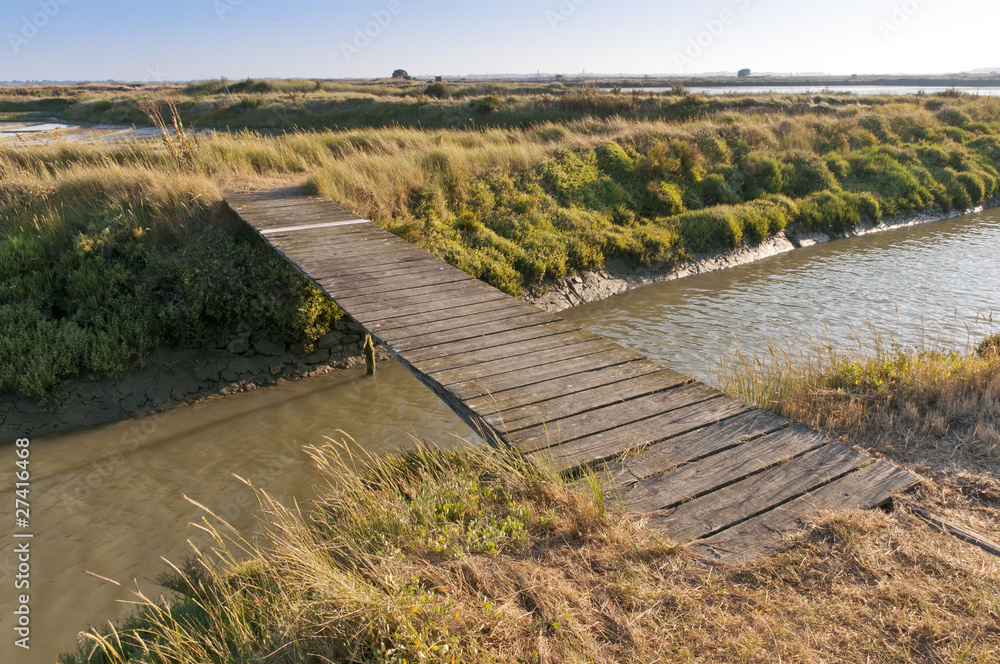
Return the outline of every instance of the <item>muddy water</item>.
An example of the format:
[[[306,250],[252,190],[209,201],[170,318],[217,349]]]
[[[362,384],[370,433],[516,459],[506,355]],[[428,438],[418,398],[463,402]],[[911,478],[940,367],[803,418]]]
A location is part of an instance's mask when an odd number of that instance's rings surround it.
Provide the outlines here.
[[[1000,209],[816,245],[747,265],[645,287],[561,313],[569,320],[640,351],[683,372],[710,380],[709,366],[735,348],[763,355],[771,338],[799,345],[820,342],[841,346],[870,341],[869,322],[883,336],[905,346],[924,343],[963,346],[1000,327]]]
[[[159,556],[178,562],[190,554],[187,539],[200,546],[209,545],[202,532],[190,525],[202,515],[184,496],[197,500],[247,532],[252,531],[251,493],[232,474],[247,478],[276,496],[303,498],[315,481],[304,445],[324,443],[324,436],[343,439],[340,428],[366,450],[387,451],[412,445],[411,436],[431,439],[443,447],[458,444],[452,433],[471,439],[472,433],[447,407],[397,363],[383,363],[375,379],[366,378],[362,371],[345,371],[187,407],[146,419],[129,421],[57,438],[31,440],[30,526],[23,531],[33,533],[30,577],[32,648],[28,654],[13,647],[13,608],[6,599],[15,596],[13,543],[11,510],[5,506],[1,560],[4,602],[0,622],[0,662],[54,662],[58,653],[75,647],[76,634],[94,622],[126,616],[134,578],[146,593],[160,592],[152,580],[165,566]],[[0,450],[4,481],[2,500],[13,508],[14,450],[9,445]],[[88,572],[124,583],[123,589],[93,576]]]
[[[409,433],[446,445],[472,434],[441,402],[397,364],[384,364],[374,381],[352,370],[179,409],[156,417],[31,443],[31,582],[32,650],[30,656],[12,660],[13,610],[6,598],[13,596],[12,515],[3,525],[4,543],[0,553],[4,602],[0,622],[0,661],[49,662],[74,644],[76,633],[92,622],[126,616],[129,592],[86,572],[131,584],[134,578],[147,593],[158,591],[151,579],[164,568],[159,556],[178,562],[188,553],[187,539],[203,546],[205,537],[189,524],[201,515],[184,497],[189,495],[248,531],[252,529],[249,493],[231,474],[240,475],[284,498],[307,496],[314,477],[302,445],[322,443],[324,436],[341,438],[336,429],[346,430],[365,450],[389,450],[410,444]],[[805,334],[843,344],[868,321],[906,343],[917,343],[925,332],[964,344],[969,326],[979,335],[1000,326],[1000,212],[989,212],[801,249],[751,265],[651,286],[563,313],[567,318],[684,371],[707,378],[707,366],[736,345],[756,353],[766,349],[768,337],[783,339]],[[13,506],[14,449],[8,445],[0,449],[4,481],[0,500]]]

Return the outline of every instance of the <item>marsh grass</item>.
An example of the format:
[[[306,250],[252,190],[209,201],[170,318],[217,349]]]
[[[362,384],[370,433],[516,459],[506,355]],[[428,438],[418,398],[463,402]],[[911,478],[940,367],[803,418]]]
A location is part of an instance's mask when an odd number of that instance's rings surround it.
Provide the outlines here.
[[[837,234],[880,219],[883,214],[932,209],[962,209],[994,199],[1000,190],[1000,100],[958,97],[885,99],[864,107],[838,99],[734,96],[719,101],[686,97],[633,98],[579,89],[546,101],[528,88],[458,86],[433,105],[490,119],[506,113],[521,120],[461,128],[404,126],[391,115],[412,101],[407,84],[319,86],[308,95],[375,95],[390,113],[366,127],[347,130],[296,130],[291,118],[283,120],[284,133],[267,135],[247,130],[193,136],[185,98],[254,96],[243,105],[248,114],[273,105],[305,104],[306,82],[218,81],[183,89],[171,87],[78,88],[73,95],[122,95],[109,108],[140,106],[159,118],[163,142],[86,145],[58,139],[42,145],[0,145],[0,267],[5,321],[26,320],[27,325],[0,324],[0,390],[40,397],[75,375],[116,376],[141,364],[148,351],[169,344],[197,344],[243,319],[283,340],[309,343],[338,313],[316,291],[273,256],[224,208],[223,190],[302,184],[305,190],[327,196],[511,295],[539,292],[571,274],[598,269],[610,262],[667,269],[699,252],[715,252],[766,241],[786,228]],[[462,99],[488,95],[501,101],[494,111],[475,114]],[[53,87],[50,94],[5,93],[18,103],[52,99],[67,90]],[[650,111],[657,103],[677,114]]]
[[[138,596],[134,618],[87,633],[76,655],[63,655],[63,664],[159,662],[648,662],[652,661],[731,662],[991,662],[1000,652],[1000,560],[926,526],[905,511],[821,515],[782,553],[739,566],[706,567],[682,548],[644,529],[641,520],[601,506],[603,491],[566,485],[560,477],[508,453],[472,448],[444,452],[424,446],[402,455],[359,460],[347,456],[339,445],[311,449],[318,468],[318,497],[311,504],[282,505],[259,487],[252,487],[261,505],[262,536],[253,540],[240,535],[206,509],[202,526],[216,546],[171,569],[161,581],[175,593],[171,598]]]
[[[771,341],[767,356],[751,356],[737,351],[714,367],[716,381],[720,388],[757,406],[768,408],[790,418],[826,430],[848,442],[907,464],[925,474],[942,473],[955,468],[995,476],[1000,463],[1000,356],[995,349],[996,335],[967,345],[964,350],[942,350],[927,344],[917,348],[904,348],[873,330],[856,349],[837,349],[827,344],[781,345]]]

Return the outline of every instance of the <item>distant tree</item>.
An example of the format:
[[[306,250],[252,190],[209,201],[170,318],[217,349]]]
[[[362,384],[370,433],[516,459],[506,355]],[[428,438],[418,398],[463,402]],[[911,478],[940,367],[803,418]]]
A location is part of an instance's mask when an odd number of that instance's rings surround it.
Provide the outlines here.
[[[751,69],[747,68],[743,68],[745,69],[740,69],[737,74],[739,78],[746,78],[750,76],[751,74]]]
[[[392,79],[398,79],[411,80],[411,77],[406,70],[402,69],[396,69],[392,74]]]

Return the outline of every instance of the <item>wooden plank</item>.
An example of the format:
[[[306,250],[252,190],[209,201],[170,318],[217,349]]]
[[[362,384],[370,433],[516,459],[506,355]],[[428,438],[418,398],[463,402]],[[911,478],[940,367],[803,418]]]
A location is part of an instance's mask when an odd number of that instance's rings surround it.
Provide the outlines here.
[[[532,307],[523,307],[513,306],[508,308],[487,310],[464,316],[384,330],[379,332],[379,337],[389,342],[412,341],[417,345],[422,340],[438,340],[449,341],[475,336],[485,326],[504,321],[515,327],[520,325],[519,319],[532,320],[539,316],[552,316]]]
[[[376,271],[371,271],[360,274],[341,275],[338,269],[334,269],[330,275],[315,271],[316,280],[330,279],[332,284],[334,280],[344,283],[344,288],[362,288],[367,286],[368,284],[409,277],[419,279],[426,277],[446,274],[469,278],[469,275],[440,261],[429,261],[425,263],[407,264],[391,264],[382,266]]]
[[[464,297],[493,295],[496,291],[476,287],[476,283],[468,282],[458,282],[441,286],[419,286],[408,289],[402,289],[392,294],[380,294],[369,296],[359,296],[343,298],[338,296],[334,298],[340,306],[354,315],[375,312],[400,306],[427,304]],[[321,282],[322,287],[326,289]]]
[[[457,282],[453,285],[438,288],[430,287],[426,293],[413,292],[420,288],[428,288],[417,285],[413,288],[401,288],[399,292],[407,294],[398,297],[407,298],[430,294],[434,294],[435,290],[439,292],[461,290],[469,293],[495,294],[500,292],[471,277],[468,281]],[[350,306],[359,311],[371,311],[372,307],[393,306],[387,303],[392,298],[386,298],[383,294],[371,295],[362,294],[343,296],[338,294],[336,298],[339,302],[343,302],[345,306]]]
[[[555,350],[588,341],[597,341],[601,338],[587,332],[571,330],[524,340],[517,343],[466,351],[460,354],[436,357],[414,362],[409,353],[401,353],[413,367],[420,371],[431,375],[470,366],[485,365],[495,362],[501,362],[525,355],[534,355],[538,352]]]
[[[827,444],[830,439],[815,431],[796,425],[701,459],[662,474],[645,479],[633,485],[623,496],[630,509],[641,512],[664,509],[705,492],[710,491]]]
[[[468,305],[451,313],[433,312],[409,317],[405,320],[394,319],[372,325],[371,330],[379,336],[398,333],[404,335],[430,329],[435,325],[440,325],[439,329],[444,330],[474,324],[476,317],[483,316],[487,319],[494,320],[493,316],[499,317],[520,315],[537,312],[538,309],[513,298]]]
[[[360,311],[352,307],[349,312],[350,316],[370,330],[374,324],[396,319],[402,320],[404,324],[408,324],[418,316],[436,312],[442,312],[454,310],[464,310],[470,305],[505,302],[510,300],[509,296],[496,291],[492,293],[476,293],[464,294],[432,303],[424,302],[401,304],[383,308],[376,308],[366,311]]]
[[[558,444],[565,446],[572,441],[601,433],[620,430],[640,421],[700,402],[720,397],[721,393],[714,389],[699,383],[694,383],[661,393],[598,409],[556,422],[552,427],[538,426],[509,431],[511,440],[520,450],[527,451]]]
[[[289,253],[295,254],[297,258],[305,262],[328,255],[334,255],[344,258],[351,253],[357,254],[360,250],[374,245],[378,243],[393,244],[391,238],[374,234],[372,228],[367,224],[349,224],[351,225],[318,227],[267,233],[264,237],[272,244]],[[285,220],[273,228],[291,227],[297,221]],[[332,221],[321,217],[322,223]]]
[[[588,367],[585,362],[578,360],[578,371],[571,374],[531,383],[524,382],[534,379],[530,374],[514,388],[478,396],[468,400],[466,405],[478,411],[500,413],[529,404],[535,404],[556,397],[566,397],[594,389],[617,384],[647,375],[666,372],[675,378],[678,384],[692,380],[648,360],[644,360],[607,365],[598,359],[598,363]]]
[[[295,257],[296,262],[301,266],[307,268],[317,261],[323,261],[329,258],[335,258],[344,265],[352,265],[361,264],[365,261],[388,256],[423,255],[421,251],[413,251],[412,247],[403,245],[388,238],[366,236],[358,233],[356,238],[349,242],[349,247],[337,248],[333,243],[320,239],[312,240],[302,239],[296,242],[279,240],[272,243],[284,253]],[[322,229],[296,231],[303,234]]]
[[[331,256],[314,260],[303,265],[292,260],[294,255],[288,257],[302,270],[311,274],[341,278],[371,276],[387,269],[401,269],[411,266],[415,267],[433,264],[439,264],[439,260],[433,257],[404,253],[393,252],[369,257],[367,262],[362,260],[352,264]]]
[[[380,274],[387,269],[401,269],[407,267],[425,266],[427,262],[415,257],[394,252],[387,252],[378,256],[370,256],[367,265],[360,262],[356,265],[347,265],[335,256],[329,255],[306,263],[295,261],[295,254],[286,254],[299,268],[309,275],[316,282],[329,280],[332,284],[337,280],[371,278]],[[350,269],[350,274],[345,272]]]
[[[691,487],[699,497],[650,516],[648,526],[664,531],[677,542],[708,536],[800,496],[861,467],[872,460],[857,453],[841,443],[833,442],[765,471],[706,494],[706,488]]]
[[[260,212],[246,213],[242,215],[251,226],[258,230],[268,230],[272,228],[279,228],[289,226],[310,225],[319,223],[360,219],[358,216],[346,210],[339,211],[321,208],[302,210],[290,210],[286,213],[278,212]]]
[[[671,371],[663,370],[658,372],[634,376],[608,385],[598,386],[575,393],[567,394],[555,385],[556,389],[528,397],[536,401],[528,401],[499,413],[491,414],[485,418],[497,429],[513,431],[545,423],[551,429],[554,422],[591,411],[659,393],[687,384],[689,380]]]
[[[533,340],[545,337],[583,332],[578,327],[560,319],[550,321],[539,315],[540,320],[534,321],[527,319],[519,326],[506,330],[491,331],[487,329],[485,334],[468,338],[431,345],[413,349],[407,348],[404,341],[391,345],[399,351],[404,352],[410,362],[421,363],[436,359],[501,347],[512,347],[510,352],[496,357],[519,354],[514,347],[523,347]]]
[[[307,252],[319,247],[327,247],[345,255],[356,252],[367,244],[378,242],[390,243],[417,252],[422,250],[389,233],[368,223],[360,223],[338,226],[320,226],[280,232],[271,232],[266,235],[267,239],[273,240],[284,248],[293,251],[302,252],[304,258],[309,257]],[[323,217],[319,217],[314,220],[303,220],[301,225],[316,226],[317,222],[325,221]],[[299,220],[286,220],[282,223],[289,228],[299,224]]]
[[[414,275],[410,277],[400,276],[367,279],[364,283],[353,284],[350,279],[334,277],[316,278],[328,291],[338,293],[338,299],[347,300],[353,297],[373,296],[382,294],[397,293],[419,287],[441,286],[447,284],[453,284],[461,282],[476,281],[474,277],[463,273],[455,274],[443,271]]]
[[[550,447],[538,447],[550,441],[538,441],[524,451],[532,458],[542,459],[560,472],[569,472],[582,467],[617,458],[626,451],[632,452],[644,449],[651,444],[679,435],[698,430],[746,411],[749,407],[734,399],[726,397],[718,397],[674,410],[623,427],[605,431],[556,446],[557,438],[552,438]]]
[[[291,213],[318,208],[328,209],[332,211],[348,209],[332,201],[316,196],[294,196],[268,199],[232,199],[227,196],[232,207],[242,208],[242,212],[254,214],[285,211]]]
[[[1000,544],[976,532],[957,524],[950,522],[923,509],[916,507],[910,507],[910,511],[921,519],[947,533],[965,542],[978,547],[996,556],[1000,556]]]
[[[879,460],[799,498],[722,531],[691,546],[693,550],[704,557],[721,562],[735,563],[752,559],[779,551],[785,544],[788,536],[801,530],[808,519],[826,510],[870,509],[885,503],[895,493],[910,487],[919,481],[917,477],[906,471]]]
[[[432,254],[407,243],[397,237],[387,234],[374,235],[370,232],[356,231],[326,238],[310,239],[292,237],[286,240],[273,243],[284,252],[294,255],[304,266],[329,257],[335,257],[345,266],[365,265],[365,260],[380,259],[387,255],[432,258]],[[357,225],[331,228],[339,233],[344,229],[357,229],[363,226]],[[303,230],[291,232],[292,236],[311,231]],[[440,264],[445,264],[441,259],[437,259]]]
[[[259,199],[255,200],[242,198],[234,199],[227,196],[230,207],[240,208],[240,212],[252,215],[285,211],[292,213],[314,209],[324,209],[332,212],[339,211],[351,212],[348,209],[330,200],[319,197],[291,197],[276,199]]]
[[[360,261],[353,264],[345,262],[337,264],[328,275],[321,275],[322,277],[353,278],[368,278],[372,275],[394,272],[401,272],[407,269],[428,269],[432,267],[441,265],[441,260],[428,254],[424,255],[398,253],[385,256],[372,256],[367,263]]]
[[[635,482],[667,471],[681,464],[691,462],[790,426],[790,421],[767,410],[752,409],[703,428],[653,444],[641,454],[617,462],[605,469],[603,481],[607,484],[613,482],[619,491],[627,491]]]
[[[617,346],[603,348],[581,356],[573,356],[569,358],[529,367],[515,374],[502,374],[475,378],[451,385],[455,391],[464,395],[466,399],[485,399],[489,401],[507,391],[520,388],[530,389],[535,385],[550,380],[571,379],[585,373],[632,362],[649,362],[640,354],[633,350]],[[484,412],[492,410],[487,407]]]
[[[338,210],[315,206],[304,206],[297,208],[286,208],[282,210],[259,210],[237,212],[250,225],[258,230],[266,230],[271,228],[288,226],[307,225],[332,221],[358,220],[359,216],[343,209]]]
[[[434,345],[472,340],[485,337],[492,334],[520,329],[526,326],[557,322],[561,320],[556,316],[537,310],[527,312],[517,310],[513,313],[491,312],[475,317],[464,326],[441,329],[441,323],[432,324],[430,331],[414,326],[402,329],[410,330],[409,334],[394,329],[379,337],[401,352],[411,352]]]
[[[536,367],[566,359],[574,358],[604,351],[613,350],[619,347],[606,339],[596,339],[529,353],[512,358],[505,358],[488,362],[483,362],[471,367],[460,367],[438,372],[435,376],[436,380],[461,395],[454,385],[475,379],[482,380],[489,376],[519,372],[532,367]]]
[[[313,200],[328,201],[330,200],[314,194],[307,194],[300,185],[274,188],[266,190],[236,191],[227,191],[225,195],[227,201],[235,201],[251,203],[260,203],[303,200]]]

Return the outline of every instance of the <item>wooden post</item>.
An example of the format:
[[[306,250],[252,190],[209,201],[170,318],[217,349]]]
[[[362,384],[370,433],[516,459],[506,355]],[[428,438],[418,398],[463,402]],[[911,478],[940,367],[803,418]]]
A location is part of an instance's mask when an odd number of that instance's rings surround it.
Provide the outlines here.
[[[370,334],[366,334],[364,344],[364,350],[367,368],[367,375],[375,375],[376,365],[374,344]]]

